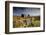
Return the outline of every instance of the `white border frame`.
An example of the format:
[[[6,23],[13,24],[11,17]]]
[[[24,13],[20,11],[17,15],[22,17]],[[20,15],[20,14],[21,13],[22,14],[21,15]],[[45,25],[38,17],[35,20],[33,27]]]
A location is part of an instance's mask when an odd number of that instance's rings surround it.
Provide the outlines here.
[[[28,31],[34,31],[43,30],[43,5],[37,5],[31,4],[27,4],[15,3],[10,3],[9,6],[10,7],[9,14],[9,31],[12,32],[17,32]],[[36,27],[26,28],[13,28],[13,7],[29,7],[30,8],[31,7],[36,8],[40,8],[40,27]]]

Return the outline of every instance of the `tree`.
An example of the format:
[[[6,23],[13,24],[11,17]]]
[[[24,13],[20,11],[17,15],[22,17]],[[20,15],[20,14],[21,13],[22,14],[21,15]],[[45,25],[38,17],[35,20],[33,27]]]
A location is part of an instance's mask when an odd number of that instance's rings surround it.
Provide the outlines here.
[[[28,17],[30,17],[30,15],[28,13]]]
[[[21,17],[24,17],[24,14],[21,14]]]

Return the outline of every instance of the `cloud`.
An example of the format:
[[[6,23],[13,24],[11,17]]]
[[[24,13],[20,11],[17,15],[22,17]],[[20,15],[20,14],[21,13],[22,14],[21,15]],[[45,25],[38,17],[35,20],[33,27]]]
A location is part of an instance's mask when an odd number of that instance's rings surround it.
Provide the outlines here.
[[[18,7],[13,7],[13,16],[21,16],[21,14],[25,14],[28,15],[29,14],[31,16],[39,16],[40,14],[40,8],[30,8]]]

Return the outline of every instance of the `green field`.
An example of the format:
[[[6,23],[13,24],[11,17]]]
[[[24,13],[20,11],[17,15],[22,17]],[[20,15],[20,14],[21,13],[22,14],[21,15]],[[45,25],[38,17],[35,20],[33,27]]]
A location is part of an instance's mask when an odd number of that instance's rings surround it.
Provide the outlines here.
[[[40,27],[40,16],[36,16],[26,17],[17,16],[13,16],[13,28],[21,28],[32,27]]]

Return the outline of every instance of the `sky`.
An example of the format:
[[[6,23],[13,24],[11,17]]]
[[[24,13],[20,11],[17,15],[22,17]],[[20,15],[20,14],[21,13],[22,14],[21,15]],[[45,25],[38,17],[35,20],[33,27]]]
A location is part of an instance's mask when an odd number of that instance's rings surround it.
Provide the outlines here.
[[[40,8],[34,8],[22,7],[13,7],[13,16],[21,16],[21,14],[29,15],[28,14],[31,16],[40,16]]]

